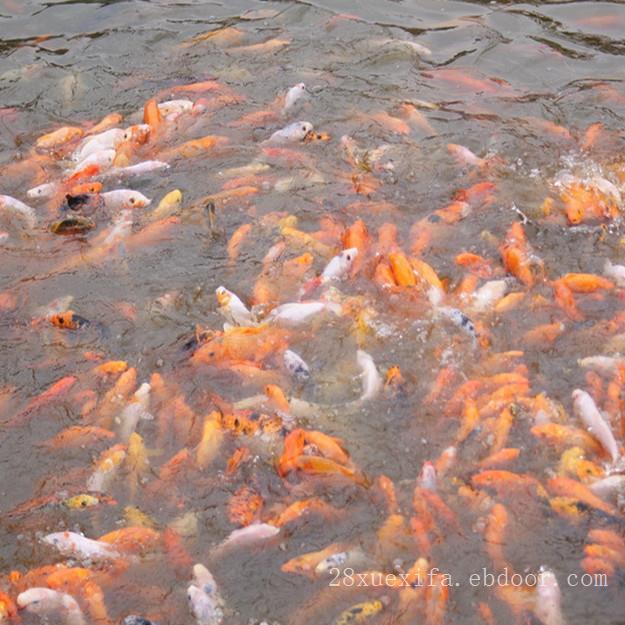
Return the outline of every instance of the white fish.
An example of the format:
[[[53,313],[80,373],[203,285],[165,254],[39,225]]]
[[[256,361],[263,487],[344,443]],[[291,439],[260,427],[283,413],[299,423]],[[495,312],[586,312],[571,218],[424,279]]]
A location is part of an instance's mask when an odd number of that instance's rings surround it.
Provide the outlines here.
[[[130,234],[133,223],[132,212],[125,210],[118,214],[109,232],[103,242],[104,246],[114,245],[120,242]]]
[[[311,301],[309,302],[298,302],[283,304],[273,309],[267,318],[267,321],[287,326],[293,327],[307,323],[313,317],[327,310],[332,312],[337,315],[341,314],[341,306],[333,302],[317,301]]]
[[[29,228],[34,228],[36,225],[37,219],[35,210],[31,207],[18,200],[17,199],[7,195],[0,195],[0,211],[11,213],[24,220],[27,224]]]
[[[72,156],[72,159],[78,163],[90,155],[101,150],[115,149],[125,140],[125,131],[120,128],[113,128],[86,138]]]
[[[267,141],[271,143],[280,143],[297,142],[301,141],[313,130],[313,126],[310,122],[304,121],[298,121],[300,122],[295,122],[278,131],[274,132]]]
[[[417,484],[421,487],[432,491],[436,491],[437,485],[437,476],[436,469],[431,461],[425,461],[423,464],[422,469],[417,479]]]
[[[75,166],[69,173],[73,174],[83,170],[87,167],[93,165],[99,166],[103,171],[111,168],[115,159],[116,153],[115,149],[101,149],[90,154],[78,162]]]
[[[291,376],[301,381],[307,381],[310,377],[310,369],[306,363],[298,354],[291,350],[286,349],[283,355],[283,361],[285,368]]]
[[[361,370],[363,392],[360,398],[362,400],[370,400],[375,398],[379,393],[383,386],[383,381],[375,365],[373,358],[366,352],[362,350],[357,350],[357,363]]]
[[[342,567],[347,562],[349,554],[346,550],[329,555],[318,563],[315,568],[315,573],[318,575],[325,575],[330,569]]]
[[[321,275],[322,282],[325,282],[334,279],[340,279],[348,273],[352,266],[358,254],[358,248],[349,248],[344,250],[330,260]]]
[[[222,549],[230,547],[243,547],[272,538],[278,534],[280,530],[278,527],[264,523],[253,523],[245,527],[232,531],[230,535],[218,546],[217,550],[221,551]]]
[[[28,190],[27,191],[27,197],[31,199],[44,199],[48,198],[53,197],[60,187],[58,183],[44,183]]]
[[[71,532],[58,532],[49,534],[42,538],[42,542],[50,545],[56,548],[62,555],[83,560],[97,561],[118,559],[121,555],[110,544],[91,539],[77,533]]]
[[[616,283],[618,287],[625,288],[625,265],[613,265],[609,259],[606,259],[604,266],[604,273],[607,277],[612,279]]]
[[[204,565],[198,563],[194,565],[193,570],[194,578],[196,585],[200,588],[207,594],[216,598],[219,598],[219,592],[214,577]]]
[[[138,191],[126,189],[117,189],[100,194],[105,206],[112,210],[133,209],[146,207],[150,205],[151,200]]]
[[[545,625],[564,625],[565,621],[562,613],[561,604],[561,592],[555,575],[551,570],[541,567],[541,571],[538,577],[538,583],[536,586],[536,592],[534,612],[538,619]]]
[[[285,96],[284,101],[283,112],[287,112],[291,108],[293,107],[297,100],[299,100],[306,92],[306,85],[302,82],[295,85],[288,90]]]
[[[452,154],[460,166],[470,165],[480,167],[485,164],[485,160],[479,157],[464,145],[449,143],[447,147],[450,154]]]
[[[370,559],[360,546],[351,549],[334,553],[321,560],[315,567],[315,574],[319,576],[330,573],[332,569],[349,567],[353,569],[359,568],[364,565],[367,566],[371,564]]]
[[[127,615],[122,622],[122,625],[157,625],[145,617],[137,615]]]
[[[215,291],[219,306],[218,310],[226,319],[229,324],[236,326],[252,326],[256,325],[256,321],[253,315],[238,296],[224,287],[220,285]]]
[[[200,588],[192,583],[187,589],[187,595],[189,602],[190,608],[195,618],[198,625],[219,625],[223,620],[223,611],[220,606],[216,604],[215,600]]]
[[[143,383],[135,393],[131,401],[123,410],[120,416],[116,419],[120,425],[119,430],[119,436],[122,442],[127,442],[137,426],[139,419],[151,420],[153,417],[148,411],[150,397],[151,387],[149,383]]]
[[[606,500],[613,500],[617,498],[617,496],[625,494],[625,475],[621,474],[615,474],[595,481],[590,484],[589,485],[590,490],[596,495]]]
[[[471,304],[471,309],[476,312],[484,312],[491,309],[505,294],[507,289],[507,281],[503,279],[501,280],[492,280],[487,282],[474,292]]]
[[[193,101],[186,99],[177,99],[163,102],[157,105],[161,114],[166,117],[172,114],[179,115],[179,114],[192,111],[193,105]]]
[[[130,166],[119,168],[113,168],[98,177],[100,178],[119,177],[137,175],[141,175],[163,169],[167,169],[171,166],[164,161],[154,160],[148,160]]]
[[[574,411],[582,421],[589,431],[601,444],[610,455],[614,463],[619,458],[619,449],[609,424],[605,420],[599,411],[592,397],[586,392],[580,389],[575,389],[572,393]]]
[[[621,194],[618,188],[611,182],[605,178],[600,176],[596,175],[589,180],[589,184],[596,188],[605,195],[611,195],[616,202],[620,205],[622,203],[622,199]]]
[[[67,625],[85,625],[85,619],[81,609],[76,601],[71,595],[47,588],[39,587],[33,587],[19,594],[17,598],[17,604],[20,609],[24,609],[28,612],[42,616],[55,612],[60,614]]]
[[[472,338],[474,344],[476,344],[478,338],[478,334],[474,324],[468,316],[458,309],[450,307],[441,307],[437,310],[442,313],[467,334]]]
[[[390,39],[375,40],[375,43],[381,46],[395,47],[399,48],[404,47],[415,52],[420,56],[425,57],[429,57],[432,55],[432,51],[425,46],[412,41],[400,39]]]
[[[579,366],[586,369],[590,369],[598,373],[605,375],[613,375],[617,373],[620,367],[625,365],[625,359],[617,356],[606,356],[599,355],[595,356],[591,356],[580,359],[577,361]]]

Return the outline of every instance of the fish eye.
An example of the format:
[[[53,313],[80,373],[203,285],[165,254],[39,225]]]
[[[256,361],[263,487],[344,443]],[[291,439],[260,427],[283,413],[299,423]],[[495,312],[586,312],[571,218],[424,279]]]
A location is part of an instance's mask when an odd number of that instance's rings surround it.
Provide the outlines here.
[[[347,254],[346,257],[347,260],[350,261],[352,260],[351,254]]]
[[[302,127],[302,131],[306,132],[308,130],[306,126],[304,124]]]
[[[132,196],[129,200],[130,205],[131,204],[134,204],[135,202],[134,196],[133,198]]]

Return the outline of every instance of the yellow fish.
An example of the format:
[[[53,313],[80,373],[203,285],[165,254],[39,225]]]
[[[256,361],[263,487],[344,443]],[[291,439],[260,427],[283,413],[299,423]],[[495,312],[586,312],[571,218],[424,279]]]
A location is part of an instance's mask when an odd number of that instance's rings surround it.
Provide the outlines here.
[[[334,621],[334,625],[351,625],[364,623],[366,619],[375,615],[384,609],[385,605],[383,601],[378,599],[356,604],[341,613],[339,617]]]

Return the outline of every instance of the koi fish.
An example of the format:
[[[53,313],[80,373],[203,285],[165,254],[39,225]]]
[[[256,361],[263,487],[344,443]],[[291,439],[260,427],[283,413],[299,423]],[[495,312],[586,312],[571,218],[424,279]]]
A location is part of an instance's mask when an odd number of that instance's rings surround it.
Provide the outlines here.
[[[265,142],[273,144],[290,143],[302,142],[308,134],[313,131],[313,126],[310,122],[304,121],[295,122],[278,131],[274,132]]]
[[[187,589],[187,595],[191,610],[195,618],[198,625],[220,625],[224,618],[223,609],[224,604],[212,574],[201,564],[197,564],[193,567],[194,581]]]
[[[13,215],[23,220],[30,229],[35,229],[37,222],[37,217],[34,209],[13,197],[5,195],[0,195],[0,211]]]
[[[42,538],[42,542],[56,548],[62,555],[88,561],[101,561],[114,560],[121,557],[119,553],[110,545],[104,542],[90,539],[80,534],[72,532],[57,532],[46,535]]]
[[[83,613],[79,605],[71,595],[47,588],[35,587],[27,590],[19,594],[17,598],[17,605],[28,612],[44,616],[53,613],[59,613],[64,619],[67,625],[86,625],[86,621]]]
[[[361,370],[363,391],[360,397],[361,401],[367,401],[375,398],[379,394],[383,387],[383,381],[376,367],[372,357],[366,352],[362,350],[357,350],[357,362]]]
[[[575,412],[591,433],[601,444],[611,457],[613,462],[617,462],[619,455],[619,449],[611,429],[600,413],[591,396],[586,392],[580,389],[575,389],[572,393],[573,404]]]

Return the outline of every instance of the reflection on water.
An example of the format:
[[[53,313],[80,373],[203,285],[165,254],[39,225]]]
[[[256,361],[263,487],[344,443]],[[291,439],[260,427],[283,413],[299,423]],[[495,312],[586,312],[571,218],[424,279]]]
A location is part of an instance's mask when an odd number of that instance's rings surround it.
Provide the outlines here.
[[[225,622],[331,623],[562,623],[549,575],[543,585],[470,583],[472,572],[555,573],[566,623],[621,623],[625,556],[619,465],[611,459],[609,435],[588,434],[589,413],[572,402],[574,388],[590,392],[619,448],[623,440],[622,202],[625,95],[622,73],[624,5],[610,2],[299,1],[263,2],[0,0],[0,193],[35,207],[34,215],[1,199],[0,340],[1,504],[0,590],[13,600],[26,588],[48,586],[75,596],[87,620],[116,623],[132,613],[163,623],[193,622],[186,596],[196,562],[208,566],[222,595]],[[114,543],[121,557],[88,564],[90,580],[50,581],[45,566],[68,561],[41,538],[66,529],[95,539],[127,526],[145,529]],[[117,169],[159,159],[169,166],[111,174],[101,162],[91,174],[72,177],[72,154],[108,115],[106,128],[151,124],[149,137],[120,137],[112,151]],[[332,584],[334,564],[358,572],[403,573],[431,581],[423,588]],[[304,142],[266,143],[274,132],[301,119],[315,126]],[[323,311],[290,328],[303,309],[289,309],[281,322],[276,306],[301,300],[320,301]],[[260,521],[273,536],[222,546],[231,531]],[[153,112],[149,99],[193,101],[193,110]],[[67,125],[82,137],[36,145],[41,136]],[[286,90],[303,81],[307,92],[285,110]],[[225,315],[231,325],[270,321],[265,327],[222,332]],[[343,259],[321,274],[338,251],[357,248],[347,267]],[[101,193],[130,188],[142,196],[101,196],[92,182],[102,182]],[[221,284],[241,298],[244,311],[215,291]],[[584,573],[607,575],[608,585],[579,583]],[[305,362],[284,366],[287,347]],[[53,182],[43,198],[27,191]],[[21,610],[25,624],[42,617]],[[68,617],[56,608],[53,623]]]

